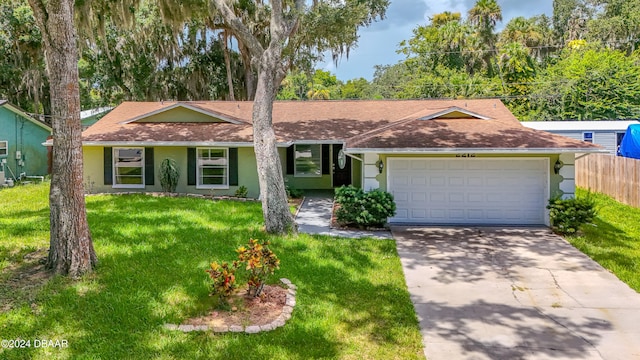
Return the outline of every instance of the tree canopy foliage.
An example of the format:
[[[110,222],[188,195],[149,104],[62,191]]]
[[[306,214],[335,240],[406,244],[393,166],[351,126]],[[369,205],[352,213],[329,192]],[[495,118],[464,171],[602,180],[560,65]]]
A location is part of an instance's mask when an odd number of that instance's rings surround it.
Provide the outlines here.
[[[637,117],[640,99],[635,92],[640,36],[640,0],[554,0],[552,16],[516,17],[503,24],[501,8],[496,0],[478,0],[465,15],[450,11],[430,15],[429,21],[416,27],[411,38],[402,41],[396,51],[405,57],[400,63],[377,66],[372,80],[356,79],[341,81],[325,70],[314,70],[323,54],[346,55],[357,38],[357,28],[350,22],[339,21],[346,11],[362,27],[383,13],[385,1],[347,2],[338,7],[322,2],[315,2],[315,11],[305,11],[299,22],[305,30],[296,34],[282,54],[288,70],[276,98],[291,100],[373,99],[380,98],[443,98],[500,97],[520,119],[599,119]],[[249,51],[205,0],[189,0],[179,4],[171,1],[128,0],[119,2],[77,2],[87,16],[77,16],[82,36],[80,66],[82,108],[89,108],[108,104],[115,105],[124,100],[162,100],[253,99],[257,78],[257,67],[251,61]],[[49,94],[41,38],[26,0],[7,0],[0,4],[0,97],[5,98],[29,111],[49,113]],[[252,31],[263,45],[269,41],[269,8],[247,0],[234,3],[233,11],[240,20],[250,23]],[[607,77],[608,85],[581,86],[606,65],[620,76]],[[579,44],[589,49],[575,50]],[[583,74],[578,85],[577,73]],[[601,63],[589,65],[590,59]]]

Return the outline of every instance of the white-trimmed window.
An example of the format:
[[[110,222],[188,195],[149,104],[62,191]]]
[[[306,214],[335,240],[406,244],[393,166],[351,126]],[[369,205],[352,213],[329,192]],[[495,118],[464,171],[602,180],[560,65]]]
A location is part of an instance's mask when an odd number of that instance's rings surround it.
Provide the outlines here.
[[[583,132],[583,141],[590,143],[593,143],[593,132]]]
[[[197,148],[197,188],[215,189],[213,188],[227,189],[229,186],[229,171],[228,167],[229,161],[228,157],[229,153],[228,148]]]
[[[300,177],[318,177],[322,176],[322,158],[321,154],[322,148],[321,144],[296,144],[294,147],[295,171],[294,175]]]
[[[144,148],[113,148],[113,188],[145,188],[144,177]]]
[[[0,156],[7,156],[8,152],[8,141],[0,141]]]

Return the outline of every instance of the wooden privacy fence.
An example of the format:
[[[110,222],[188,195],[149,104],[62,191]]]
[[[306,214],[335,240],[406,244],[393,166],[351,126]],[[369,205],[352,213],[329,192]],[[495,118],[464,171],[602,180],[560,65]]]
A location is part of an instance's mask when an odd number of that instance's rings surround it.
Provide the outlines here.
[[[636,207],[640,207],[640,160],[604,154],[590,154],[576,157],[576,185],[593,191],[603,193],[608,195],[623,203]]]

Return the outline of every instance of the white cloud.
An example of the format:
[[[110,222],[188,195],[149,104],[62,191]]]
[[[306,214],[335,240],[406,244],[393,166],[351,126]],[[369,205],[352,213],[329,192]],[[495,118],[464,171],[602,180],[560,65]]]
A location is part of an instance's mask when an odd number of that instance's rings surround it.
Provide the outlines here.
[[[393,64],[402,59],[402,55],[396,54],[399,42],[411,38],[413,29],[417,26],[426,24],[432,15],[446,11],[459,12],[465,18],[469,8],[475,4],[476,0],[391,0],[385,20],[373,24],[368,28],[360,30],[360,37],[358,46],[351,50],[349,58],[340,59],[337,69],[330,58],[318,66],[334,72],[338,78],[344,81],[349,79],[363,77],[371,81],[375,65],[382,65]],[[518,0],[497,0],[503,12],[503,21],[497,28],[502,28],[511,18],[519,16],[530,17],[544,13],[551,17],[553,0],[526,1]]]

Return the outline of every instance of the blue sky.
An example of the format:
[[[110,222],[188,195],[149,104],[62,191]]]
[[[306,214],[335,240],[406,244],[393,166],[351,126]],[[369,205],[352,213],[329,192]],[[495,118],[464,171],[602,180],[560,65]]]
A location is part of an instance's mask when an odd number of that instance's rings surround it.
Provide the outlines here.
[[[336,68],[329,56],[328,61],[318,66],[330,71],[343,81],[354,78],[364,77],[368,80],[372,79],[374,71],[374,65],[384,65],[397,63],[403,56],[395,53],[401,40],[409,39],[412,35],[412,31],[416,26],[427,24],[429,16],[446,11],[459,12],[465,17],[469,8],[473,7],[475,0],[391,0],[385,20],[374,23],[368,28],[361,29],[358,46],[350,52],[348,59],[343,57]],[[553,0],[539,0],[535,1],[517,0],[498,0],[503,16],[503,22],[498,24],[498,28],[502,27],[512,18],[519,16],[530,17],[542,14],[552,15],[553,7]]]

